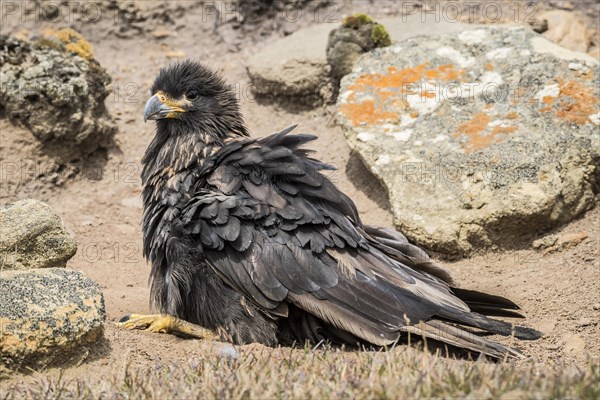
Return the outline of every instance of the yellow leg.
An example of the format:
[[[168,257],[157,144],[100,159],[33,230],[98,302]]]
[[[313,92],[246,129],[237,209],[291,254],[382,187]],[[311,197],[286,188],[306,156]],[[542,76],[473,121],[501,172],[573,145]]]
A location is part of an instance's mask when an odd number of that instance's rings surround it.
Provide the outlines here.
[[[210,330],[206,329],[194,324],[172,316],[164,314],[147,315],[131,314],[122,318],[116,325],[123,328],[131,330],[136,329],[142,329],[157,333],[171,333],[180,334],[201,339],[220,341],[220,337]]]

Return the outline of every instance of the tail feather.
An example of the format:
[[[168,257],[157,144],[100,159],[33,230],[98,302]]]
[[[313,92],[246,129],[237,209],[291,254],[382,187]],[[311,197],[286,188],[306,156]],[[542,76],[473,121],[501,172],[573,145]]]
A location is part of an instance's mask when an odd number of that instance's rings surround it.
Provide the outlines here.
[[[518,358],[524,358],[523,354],[517,350],[485,339],[472,333],[462,330],[452,325],[436,320],[429,321],[403,327],[402,330],[446,343],[460,348],[464,348],[499,359],[507,357]]]
[[[530,340],[534,340],[541,337],[542,333],[534,329],[525,327],[517,326],[507,322],[493,319],[481,314],[474,312],[465,312],[461,310],[451,310],[448,309],[440,311],[439,316],[443,319],[455,323],[481,329],[493,333],[505,336],[509,336],[513,335],[519,339]]]
[[[515,318],[525,318],[522,314],[513,310],[520,310],[519,306],[507,298],[495,295],[492,295],[476,291],[450,287],[453,294],[466,303],[472,311],[488,316],[501,316]]]
[[[470,309],[474,312],[487,316],[494,317],[498,317],[517,318],[521,319],[526,318],[522,314],[516,311],[508,310],[495,307],[494,306],[490,307],[483,305],[475,303],[467,303]]]

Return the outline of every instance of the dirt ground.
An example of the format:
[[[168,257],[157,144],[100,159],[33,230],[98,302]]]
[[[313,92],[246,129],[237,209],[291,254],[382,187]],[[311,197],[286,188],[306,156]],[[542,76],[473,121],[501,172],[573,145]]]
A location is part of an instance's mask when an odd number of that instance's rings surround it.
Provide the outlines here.
[[[298,131],[316,133],[320,138],[314,145],[319,158],[340,167],[331,177],[356,203],[365,222],[381,225],[392,225],[393,221],[385,191],[349,151],[340,128],[335,125],[333,105],[305,111],[257,103],[246,89],[249,83],[244,64],[250,56],[282,35],[316,22],[313,14],[330,12],[326,8],[315,11],[293,24],[269,20],[236,28],[223,15],[217,25],[212,19],[202,22],[202,4],[193,2],[173,2],[160,7],[163,2],[149,1],[142,5],[151,17],[138,23],[146,30],[141,32],[134,28],[121,30],[111,14],[91,24],[73,17],[60,22],[36,21],[30,16],[22,20],[9,18],[2,31],[32,36],[48,27],[72,26],[83,34],[94,46],[95,57],[114,79],[114,93],[105,102],[118,124],[117,147],[109,150],[100,169],[84,164],[77,175],[68,175],[68,168],[55,177],[56,186],[46,177],[29,178],[35,165],[36,150],[29,132],[0,119],[1,140],[0,149],[5,160],[19,160],[20,180],[17,185],[3,185],[2,202],[31,197],[46,201],[63,219],[79,244],[77,255],[67,264],[69,268],[83,271],[101,285],[105,296],[107,315],[105,343],[78,366],[67,371],[71,376],[101,375],[127,364],[143,367],[157,362],[182,361],[204,351],[209,344],[163,335],[118,330],[112,324],[125,314],[149,312],[148,266],[142,256],[141,241],[140,159],[153,134],[153,123],[143,124],[142,112],[150,85],[160,66],[167,64],[174,51],[183,53],[220,69],[228,81],[238,85],[246,122],[254,136],[263,136],[293,124],[299,124]],[[541,330],[546,335],[538,341],[517,343],[505,338],[494,338],[503,343],[516,345],[539,364],[560,360],[583,368],[591,358],[597,363],[600,357],[600,211],[597,206],[577,220],[552,233],[562,236],[573,233],[586,233],[588,237],[575,247],[545,254],[543,250],[487,251],[461,260],[444,262],[460,286],[509,297],[521,306],[527,316],[524,324]],[[388,1],[386,6],[371,10],[376,16],[397,13]],[[334,10],[338,19],[350,10],[341,8]],[[155,34],[160,28],[169,33],[163,36]]]

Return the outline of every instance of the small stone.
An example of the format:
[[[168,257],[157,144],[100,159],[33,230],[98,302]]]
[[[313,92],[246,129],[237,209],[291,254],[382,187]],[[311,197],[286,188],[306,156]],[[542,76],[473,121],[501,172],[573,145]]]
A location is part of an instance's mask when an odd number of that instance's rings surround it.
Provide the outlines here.
[[[576,233],[570,233],[562,235],[556,237],[557,240],[549,247],[544,250],[543,255],[559,251],[563,251],[575,247],[586,239],[589,235],[585,232],[578,232]]]
[[[548,29],[548,21],[545,19],[541,19],[539,18],[535,20],[530,22],[530,25],[535,32],[540,34],[546,32]]]
[[[230,359],[236,359],[239,357],[239,353],[233,346],[229,345],[224,345],[223,347],[219,348],[216,352],[218,356]]]
[[[536,240],[532,243],[532,247],[537,250],[540,250],[548,248],[554,245],[558,241],[558,237],[554,235],[549,235],[542,238]]]
[[[152,35],[156,38],[158,39],[162,39],[173,35],[173,33],[172,31],[168,29],[163,27],[160,27],[152,31]]]
[[[569,233],[563,236],[558,239],[558,243],[564,248],[569,248],[574,247],[585,240],[589,236],[587,232],[576,232],[574,233]]]
[[[95,220],[87,218],[83,220],[82,219],[81,226],[89,227],[93,226]]]
[[[595,324],[596,323],[589,318],[583,317],[577,321],[577,326],[580,327],[584,327]]]
[[[181,50],[174,50],[170,51],[168,51],[164,54],[168,58],[184,58],[187,56],[186,52],[185,52]]]
[[[65,228],[60,217],[46,204],[40,201],[30,199],[19,201],[0,208],[0,270],[40,268],[65,267],[68,260],[74,256],[77,250],[77,245],[73,237]]]
[[[593,310],[600,310],[600,303],[596,303],[592,306]]]

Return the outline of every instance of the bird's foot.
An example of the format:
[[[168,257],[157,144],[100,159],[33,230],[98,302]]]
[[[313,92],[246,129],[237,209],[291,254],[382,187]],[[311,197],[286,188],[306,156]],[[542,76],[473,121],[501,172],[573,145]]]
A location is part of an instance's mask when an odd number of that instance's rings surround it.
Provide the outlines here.
[[[131,330],[136,329],[141,329],[156,333],[164,333],[179,334],[195,338],[218,341],[219,337],[213,332],[200,326],[166,314],[145,315],[135,314],[131,314],[123,317],[115,324],[119,327]]]

